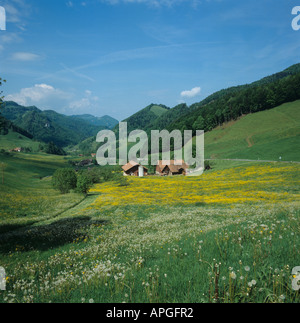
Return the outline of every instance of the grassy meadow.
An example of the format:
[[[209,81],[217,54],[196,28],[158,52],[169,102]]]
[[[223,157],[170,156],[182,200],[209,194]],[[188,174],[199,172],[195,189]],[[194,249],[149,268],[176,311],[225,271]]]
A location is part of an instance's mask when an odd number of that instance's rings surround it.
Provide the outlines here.
[[[39,151],[39,147],[40,143],[39,142],[32,139],[30,139],[19,133],[9,130],[7,135],[0,135],[0,149],[3,149],[7,151],[18,147],[27,148],[35,152]]]
[[[75,194],[61,195],[51,187],[51,176],[57,168],[63,167],[67,167],[66,160],[62,157],[52,155],[40,154],[33,154],[13,153],[9,155],[5,154],[1,154],[0,165],[0,208],[1,212],[0,223],[0,233],[12,229],[33,224],[42,220],[53,217],[82,200],[84,197],[79,194]]]
[[[300,157],[299,153],[300,147],[299,133],[300,107],[300,100],[286,103],[273,109],[268,110],[246,115],[235,121],[231,121],[205,134],[205,154],[206,158],[224,158],[262,160],[273,160],[278,161],[280,156],[282,161],[300,161]]]
[[[21,154],[0,158],[6,165],[3,185],[1,182],[0,255],[0,266],[6,269],[6,291],[0,291],[0,302],[81,302],[118,303],[145,302],[196,302],[276,302],[299,303],[300,293],[292,289],[292,269],[300,264],[299,177],[300,165],[295,163],[258,163],[231,161],[215,161],[213,169],[198,177],[166,177],[128,178],[126,183],[110,182],[94,185],[87,197],[73,193],[62,195],[52,189],[50,176],[56,168],[67,164],[63,157]]]

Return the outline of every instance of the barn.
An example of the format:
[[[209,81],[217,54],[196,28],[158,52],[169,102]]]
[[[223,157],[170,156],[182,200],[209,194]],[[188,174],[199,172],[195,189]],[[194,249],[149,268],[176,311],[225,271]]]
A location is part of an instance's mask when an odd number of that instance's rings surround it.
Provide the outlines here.
[[[186,175],[188,167],[188,165],[183,161],[185,160],[169,160],[171,161],[159,160],[156,167],[156,174],[158,175],[165,176],[182,175]],[[165,165],[168,163],[170,165]]]
[[[148,174],[148,169],[145,167],[133,161],[131,161],[122,167],[124,174],[124,176],[135,176],[140,177],[147,176]]]

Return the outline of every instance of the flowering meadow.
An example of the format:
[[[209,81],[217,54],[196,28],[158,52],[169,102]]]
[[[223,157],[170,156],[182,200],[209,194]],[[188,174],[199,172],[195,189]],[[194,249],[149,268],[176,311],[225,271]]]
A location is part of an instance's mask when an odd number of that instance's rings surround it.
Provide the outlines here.
[[[164,177],[128,178],[126,185],[121,185],[117,182],[95,184],[86,198],[77,201],[73,194],[73,206],[54,214],[41,210],[45,217],[39,216],[35,223],[10,230],[5,229],[7,217],[14,214],[7,209],[6,220],[0,223],[0,266],[6,269],[6,291],[0,291],[0,302],[51,302],[116,303],[204,302],[222,303],[243,302],[276,303],[300,303],[300,294],[292,286],[293,268],[300,265],[299,178],[300,165],[290,163],[242,163],[232,166],[229,161],[227,165],[220,165],[198,177]],[[19,220],[15,217],[16,226]]]

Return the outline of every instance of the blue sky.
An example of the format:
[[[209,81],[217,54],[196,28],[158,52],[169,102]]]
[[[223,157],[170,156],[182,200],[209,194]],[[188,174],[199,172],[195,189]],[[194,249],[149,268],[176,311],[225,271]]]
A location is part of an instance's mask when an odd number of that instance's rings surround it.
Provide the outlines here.
[[[41,109],[51,109],[67,115],[89,113],[99,116],[107,114],[122,120],[151,103],[160,103],[172,107],[182,102],[189,104],[200,101],[215,91],[232,86],[251,82],[300,62],[300,32],[292,29],[291,24],[293,19],[292,10],[300,2],[288,0],[105,0],[0,0],[0,5],[6,9],[6,31],[0,31],[0,76],[8,81],[3,88],[6,98],[24,105],[35,105]]]

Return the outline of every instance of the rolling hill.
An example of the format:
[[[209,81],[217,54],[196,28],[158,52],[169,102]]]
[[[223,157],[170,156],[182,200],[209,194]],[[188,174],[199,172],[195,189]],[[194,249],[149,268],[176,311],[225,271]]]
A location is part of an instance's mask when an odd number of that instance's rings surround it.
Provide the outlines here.
[[[75,115],[71,116],[72,118],[84,120],[92,125],[104,127],[110,129],[114,128],[119,122],[119,121],[107,115],[100,117],[96,117],[92,115],[88,114],[83,114],[85,115]]]
[[[154,129],[159,130],[166,129],[170,131],[177,129],[182,131],[187,130],[197,130],[201,129],[207,132],[231,120],[235,120],[244,115],[266,110],[274,108],[284,103],[291,102],[300,99],[300,64],[295,64],[282,71],[263,78],[250,84],[246,84],[223,89],[214,93],[203,100],[195,103],[189,106],[183,103],[171,108],[161,105],[152,104],[142,109],[133,115],[122,121],[127,122],[129,132],[136,129],[144,130],[148,133]],[[118,131],[117,126],[113,130]]]
[[[0,115],[0,150],[10,150],[14,149],[18,147],[27,148],[32,151],[38,151],[39,142],[33,140],[33,136],[25,130],[20,128],[16,126],[10,121],[9,121]]]
[[[170,108],[167,107],[163,105],[151,104],[150,105],[144,108],[123,121],[123,122],[127,122],[128,130],[129,132],[133,130],[139,129],[144,130],[148,128],[149,128],[150,123],[151,124],[156,120],[160,118],[166,113],[167,113]],[[118,127],[115,127],[116,132],[118,129]]]
[[[299,118],[300,80],[300,64],[296,64],[280,72],[252,83],[221,90],[211,95],[202,101],[189,106],[183,103],[171,108],[161,104],[151,104],[124,120],[128,126],[128,133],[137,129],[144,130],[149,134],[151,130],[159,130],[166,129],[170,131],[177,129],[182,130],[205,130],[206,136],[206,157],[266,159],[278,159],[281,155],[282,159],[298,160],[295,148],[297,144],[299,124],[297,122]],[[89,154],[96,152],[98,146],[94,139],[99,130],[112,128],[118,136],[117,120],[107,116],[100,118],[89,115],[81,115],[67,116],[51,111],[42,111],[35,107],[24,107],[12,102],[6,102],[6,106],[3,110],[2,115],[10,120],[17,126],[24,129],[28,135],[37,140],[48,142],[53,141],[56,145]]]
[[[31,151],[38,151],[40,143],[37,141],[31,139],[17,132],[10,130],[9,130],[6,135],[0,135],[0,150],[4,150],[6,151],[14,149],[18,147],[27,148]]]
[[[210,131],[224,123],[232,120],[236,120],[243,115],[271,109],[276,107],[284,103],[291,102],[300,99],[300,64],[295,64],[284,71],[274,74],[252,83],[226,89],[216,92],[202,101],[191,105],[187,111],[176,120],[167,126],[168,130],[178,129],[182,131],[188,129]]]
[[[300,100],[284,104],[272,109],[247,115],[242,117],[235,121],[228,122],[205,134],[205,158],[211,158],[246,159],[258,160],[270,160],[279,161],[280,156],[282,161],[300,161]]]
[[[25,107],[11,101],[7,101],[1,112],[4,117],[12,122],[19,127],[24,129],[33,136],[33,138],[47,143],[52,142],[61,147],[64,147],[69,145],[76,144],[81,141],[96,134],[100,130],[101,130],[107,127],[96,125],[92,125],[91,123],[81,119],[63,115],[51,110],[42,111],[35,107]]]

